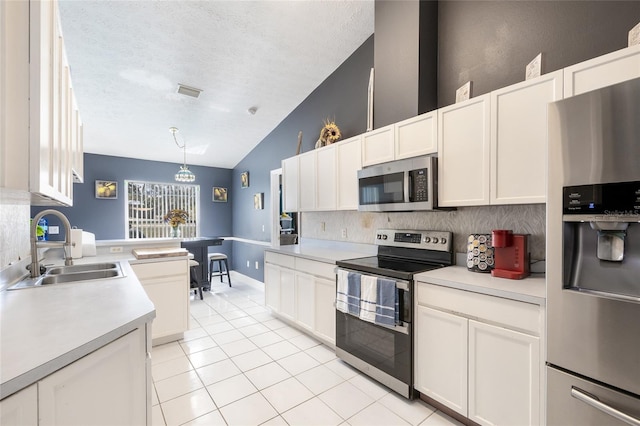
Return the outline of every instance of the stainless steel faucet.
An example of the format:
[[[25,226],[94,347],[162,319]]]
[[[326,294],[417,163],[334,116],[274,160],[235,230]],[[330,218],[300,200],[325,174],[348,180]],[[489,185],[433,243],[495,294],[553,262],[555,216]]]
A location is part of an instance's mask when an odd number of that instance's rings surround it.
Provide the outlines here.
[[[65,215],[57,210],[48,209],[42,211],[35,216],[31,224],[30,232],[31,252],[31,277],[35,278],[41,275],[40,270],[37,250],[39,246],[46,246],[51,247],[62,246],[64,251],[65,265],[68,266],[74,264],[71,255],[71,226],[69,221]],[[43,217],[50,214],[56,216],[62,221],[65,228],[65,242],[41,242],[37,240],[37,228],[39,220]]]

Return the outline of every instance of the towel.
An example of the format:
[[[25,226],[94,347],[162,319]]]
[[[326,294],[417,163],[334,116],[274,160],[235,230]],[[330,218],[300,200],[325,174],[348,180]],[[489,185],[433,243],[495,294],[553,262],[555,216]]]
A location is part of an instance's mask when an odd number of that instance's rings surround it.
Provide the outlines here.
[[[362,275],[361,278],[361,298],[359,319],[374,323],[375,323],[377,298],[377,278],[372,276]]]
[[[348,271],[343,270],[339,269],[337,274],[336,293],[336,309],[344,313],[348,313],[348,299],[347,295],[348,291]]]
[[[382,278],[377,278],[377,299],[375,321],[376,324],[388,326],[395,326],[398,314],[399,314],[399,306],[395,281]]]
[[[361,274],[349,272],[348,275],[348,290],[347,294],[348,300],[348,313],[358,317],[360,313],[361,291]]]

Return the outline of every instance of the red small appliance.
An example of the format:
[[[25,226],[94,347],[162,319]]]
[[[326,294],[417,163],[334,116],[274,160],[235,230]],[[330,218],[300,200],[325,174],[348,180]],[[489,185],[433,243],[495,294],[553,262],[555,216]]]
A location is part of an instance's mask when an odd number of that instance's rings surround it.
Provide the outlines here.
[[[513,234],[511,230],[492,230],[492,243],[494,250],[494,255],[495,267],[491,272],[491,276],[512,279],[522,279],[526,277],[530,274],[530,256],[528,240],[529,234]]]

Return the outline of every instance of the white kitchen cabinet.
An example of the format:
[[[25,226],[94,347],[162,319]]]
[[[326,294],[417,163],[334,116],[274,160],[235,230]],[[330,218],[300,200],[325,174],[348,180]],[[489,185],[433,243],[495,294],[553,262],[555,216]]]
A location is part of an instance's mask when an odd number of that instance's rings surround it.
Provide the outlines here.
[[[395,140],[395,159],[401,159],[408,158],[435,153],[437,152],[437,110],[432,112],[421,114],[417,116],[394,124]]]
[[[297,212],[299,208],[299,156],[295,156],[282,160],[282,169],[283,197],[282,195],[283,203],[283,211],[290,212]]]
[[[337,179],[336,189],[337,197],[337,210],[358,210],[359,194],[357,172],[362,169],[362,139],[360,135],[335,144],[337,151],[337,163],[336,167]]]
[[[468,320],[462,317],[423,306],[418,306],[416,313],[416,328],[419,332],[415,342],[415,359],[420,368],[415,368],[415,389],[467,417],[468,376],[467,372],[468,352]]]
[[[0,94],[3,118],[1,145],[3,153],[0,183],[1,187],[32,192],[31,205],[72,205],[73,197],[72,170],[72,129],[73,121],[70,113],[72,101],[70,69],[66,56],[59,19],[57,1],[40,1],[3,2],[1,18],[2,38],[12,41],[2,49],[2,90]]]
[[[77,104],[75,96],[72,91],[71,126],[72,165],[72,174],[74,183],[84,183],[83,143],[83,124]]]
[[[368,132],[362,135],[362,165],[365,166],[382,163],[394,160],[395,154],[395,138],[394,125],[393,124]]]
[[[317,193],[316,189],[317,185],[317,176],[316,151],[310,151],[300,155],[298,159],[299,163],[299,211],[315,211],[317,204]]]
[[[513,204],[546,203],[547,145],[547,104],[562,98],[563,75],[561,70],[543,76],[491,92],[491,115],[490,160],[488,166],[490,170],[490,204]]]
[[[37,383],[30,386],[0,401],[0,425],[6,425],[34,426],[38,425],[38,402]]]
[[[330,344],[335,344],[335,264],[316,261],[291,255],[265,251],[265,303],[275,314],[314,337]]]
[[[336,210],[337,202],[338,175],[337,164],[337,158],[338,144],[332,144],[315,150],[317,171],[315,178],[317,202],[315,210],[322,211],[327,211]]]
[[[539,337],[476,321],[469,319],[469,400],[468,417],[475,422],[484,425],[541,425],[540,410],[540,377],[541,373]]]
[[[601,88],[628,80],[640,77],[640,44],[626,48],[564,68],[564,96],[565,98]]]
[[[438,110],[438,205],[444,207],[450,207],[476,205],[487,205],[491,202],[489,192],[490,188],[490,94],[477,97]]]
[[[94,424],[117,425],[140,425],[149,424],[147,404],[147,393],[150,388],[150,379],[147,375],[147,350],[145,328],[139,328],[46,377],[38,382],[38,407],[39,425],[87,425]]]
[[[156,311],[156,317],[153,323],[152,336],[154,345],[176,340],[182,338],[183,334],[189,327],[189,269],[187,258],[179,260],[162,260],[154,262],[130,264],[133,270],[149,298],[154,304]]]
[[[419,281],[417,287],[415,333],[415,388],[419,391],[481,425],[538,425],[544,423],[544,408],[541,397],[544,393],[543,376],[544,349],[541,340],[544,333],[544,309],[539,305],[441,286]]]

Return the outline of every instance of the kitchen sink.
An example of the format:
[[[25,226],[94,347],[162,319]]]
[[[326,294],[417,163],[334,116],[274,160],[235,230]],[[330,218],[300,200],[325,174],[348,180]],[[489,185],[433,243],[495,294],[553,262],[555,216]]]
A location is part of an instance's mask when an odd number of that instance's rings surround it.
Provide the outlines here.
[[[13,290],[29,288],[35,288],[58,284],[80,282],[122,277],[125,276],[119,263],[95,263],[93,264],[86,264],[54,267],[47,271],[44,275],[34,278],[26,278],[6,290]]]
[[[96,263],[94,264],[85,264],[66,266],[54,267],[46,271],[46,275],[54,275],[83,272],[92,271],[111,270],[116,268],[119,266],[115,263]]]

